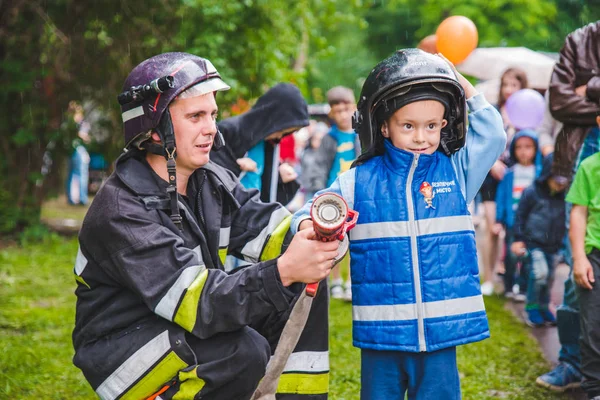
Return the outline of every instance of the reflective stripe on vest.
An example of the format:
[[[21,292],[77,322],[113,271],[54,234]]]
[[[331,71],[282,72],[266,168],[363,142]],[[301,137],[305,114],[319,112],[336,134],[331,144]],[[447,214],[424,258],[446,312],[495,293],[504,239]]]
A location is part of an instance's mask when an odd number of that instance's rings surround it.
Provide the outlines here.
[[[361,224],[357,224],[355,228],[349,232],[351,240],[357,240],[376,239],[398,237],[406,237],[410,236],[410,221],[393,221],[391,222],[382,222]],[[416,225],[417,236],[429,235],[465,231],[474,231],[472,219],[470,215],[455,216],[423,219],[416,220],[412,223]]]
[[[353,320],[358,321],[376,321],[417,320],[417,315],[416,304],[398,304],[394,305],[353,306]],[[423,308],[424,318],[434,318],[485,311],[484,301],[482,295],[431,302],[423,302]]]

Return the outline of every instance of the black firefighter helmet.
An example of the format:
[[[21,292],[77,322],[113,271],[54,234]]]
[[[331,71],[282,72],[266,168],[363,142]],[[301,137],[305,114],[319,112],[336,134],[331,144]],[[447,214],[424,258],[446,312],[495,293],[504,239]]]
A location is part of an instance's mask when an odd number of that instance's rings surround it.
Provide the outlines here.
[[[381,125],[397,110],[403,106],[416,101],[427,100],[437,100],[445,106],[445,119],[449,122],[442,130],[439,150],[449,156],[464,146],[466,133],[466,104],[465,93],[450,65],[440,57],[417,49],[405,49],[397,51],[391,56],[381,62],[371,71],[363,85],[353,122],[355,130],[359,135],[363,152],[363,159],[383,153],[383,137],[381,133]]]

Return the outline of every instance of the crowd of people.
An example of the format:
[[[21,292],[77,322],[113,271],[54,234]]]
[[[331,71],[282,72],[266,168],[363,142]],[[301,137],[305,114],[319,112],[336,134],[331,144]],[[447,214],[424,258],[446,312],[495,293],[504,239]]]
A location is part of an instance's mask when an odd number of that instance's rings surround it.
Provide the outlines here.
[[[288,317],[305,283],[321,282],[304,331],[286,366],[278,388],[278,398],[328,398],[328,298],[353,302],[353,344],[361,350],[361,399],[461,398],[455,346],[486,339],[490,336],[483,298],[497,292],[510,300],[525,302],[525,321],[530,327],[557,326],[562,347],[556,368],[537,379],[537,384],[558,392],[583,385],[589,399],[600,400],[600,288],[594,284],[600,265],[600,21],[573,32],[567,38],[546,94],[548,109],[544,122],[533,130],[513,127],[505,106],[511,95],[527,87],[527,74],[516,66],[506,70],[501,79],[498,105],[492,106],[444,57],[415,49],[400,50],[374,67],[363,85],[358,104],[351,89],[340,85],[327,91],[328,122],[311,119],[306,102],[296,85],[281,82],[264,93],[247,113],[216,122],[217,104],[214,93],[230,89],[209,60],[186,53],[164,53],[136,65],[124,83],[125,92],[167,75],[174,78],[173,87],[122,105],[126,150],[117,161],[115,170],[93,202],[83,224],[75,269],[78,284],[74,361],[101,398],[250,398],[264,372]],[[310,214],[312,200],[326,192],[338,193],[359,216],[346,257],[337,265],[338,243],[316,241]],[[573,279],[565,281],[565,302],[554,311],[549,299],[558,259],[571,266]],[[483,261],[479,267],[471,210],[484,210]]]

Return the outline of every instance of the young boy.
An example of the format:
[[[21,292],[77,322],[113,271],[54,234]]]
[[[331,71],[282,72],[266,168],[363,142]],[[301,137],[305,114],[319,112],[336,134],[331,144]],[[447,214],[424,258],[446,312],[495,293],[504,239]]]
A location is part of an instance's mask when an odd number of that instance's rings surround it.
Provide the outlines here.
[[[510,249],[514,239],[513,227],[514,223],[514,215],[524,190],[531,185],[539,174],[541,167],[541,159],[538,144],[537,134],[531,130],[523,130],[516,133],[510,145],[510,162],[514,164],[507,172],[499,184],[496,193],[496,222],[491,231],[497,235],[505,228],[505,248]],[[522,302],[526,300],[525,291],[526,285],[526,258],[517,258],[508,250],[504,262],[505,267],[504,280],[504,295],[508,298],[513,298],[517,301]],[[521,270],[519,274],[518,286],[519,290],[513,290],[518,261],[521,261]]]
[[[525,309],[525,322],[532,327],[557,324],[553,314],[548,309],[551,285],[553,279],[555,259],[562,246],[565,230],[565,191],[567,183],[552,174],[551,169],[554,155],[550,154],[544,159],[542,172],[533,185],[529,186],[523,193],[516,212],[514,227],[514,241],[509,250],[517,257],[527,256],[529,264],[527,298]]]
[[[356,109],[355,97],[351,89],[341,86],[335,86],[327,92],[327,98],[330,109],[328,116],[332,122],[332,128],[323,139],[319,151],[319,155],[324,161],[327,171],[327,186],[331,186],[340,174],[348,170],[353,162],[360,154],[360,147],[357,136],[352,127],[352,117]],[[349,271],[349,258],[345,257],[340,263],[339,267],[333,269],[330,289],[332,298],[350,300],[352,295]],[[348,276],[348,280],[344,284],[342,276],[342,269]]]
[[[582,385],[589,399],[600,400],[600,312],[600,286],[595,283],[597,277],[600,277],[600,151],[582,161],[580,166],[567,196],[566,200],[573,204],[571,214],[569,234],[573,253],[573,277],[579,288],[580,319],[581,325],[581,368],[584,379]],[[600,131],[600,114],[596,120]]]
[[[460,386],[456,360],[456,346],[489,338],[489,330],[480,286],[473,224],[467,206],[476,194],[487,172],[505,147],[506,139],[500,115],[446,59],[415,49],[398,51],[375,67],[365,81],[355,119],[363,148],[368,149],[357,161],[355,167],[344,173],[326,190],[340,194],[359,215],[358,224],[349,234],[350,244],[353,303],[353,343],[362,350],[361,399],[403,399],[407,391],[409,399],[460,399]],[[293,217],[292,229],[307,229],[313,225],[308,218],[311,202]],[[470,110],[467,135],[465,97]]]

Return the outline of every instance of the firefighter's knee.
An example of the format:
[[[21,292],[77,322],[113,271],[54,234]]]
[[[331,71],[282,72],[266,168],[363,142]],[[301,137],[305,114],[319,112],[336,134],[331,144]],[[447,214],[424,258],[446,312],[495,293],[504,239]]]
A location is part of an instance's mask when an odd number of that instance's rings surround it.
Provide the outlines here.
[[[243,380],[250,386],[252,391],[257,386],[259,381],[264,377],[267,364],[271,356],[271,350],[268,341],[254,329],[246,328],[242,339],[239,344],[238,351],[236,355],[237,361],[244,371],[242,372]]]

